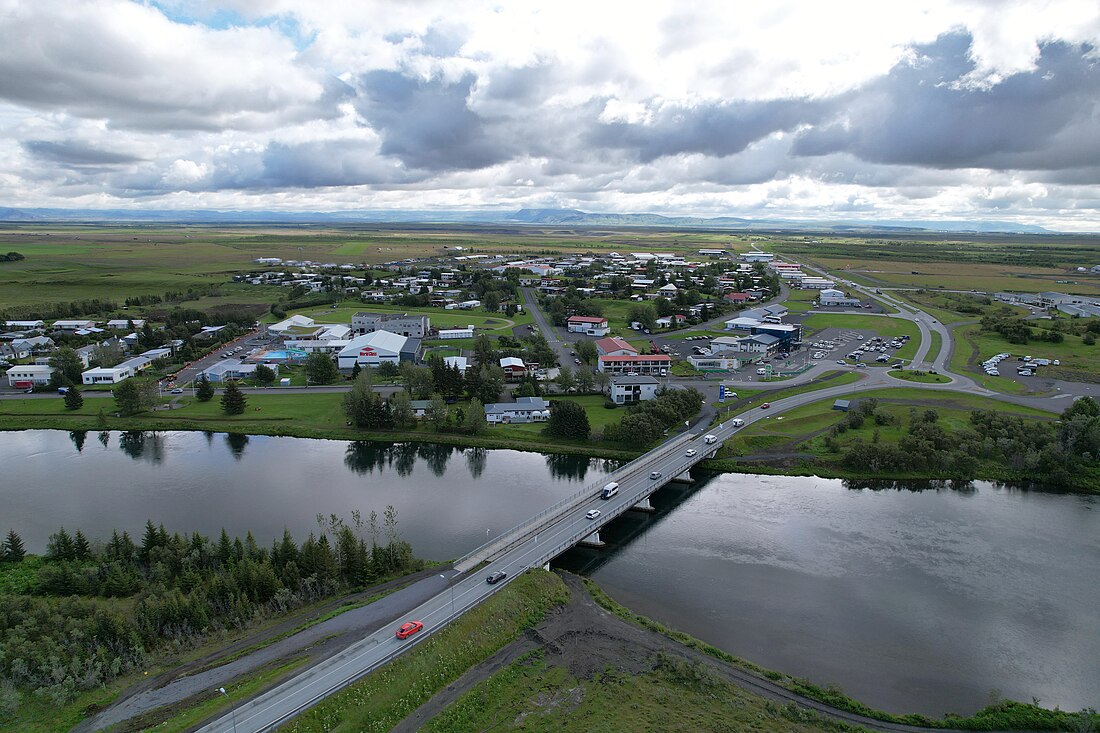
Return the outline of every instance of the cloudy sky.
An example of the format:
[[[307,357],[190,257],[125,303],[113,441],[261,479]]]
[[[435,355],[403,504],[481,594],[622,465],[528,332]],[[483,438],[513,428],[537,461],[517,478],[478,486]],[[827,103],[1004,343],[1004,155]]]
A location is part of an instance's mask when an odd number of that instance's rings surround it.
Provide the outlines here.
[[[1100,4],[1095,0],[928,2],[601,0],[396,1],[276,0],[0,0],[0,206],[310,210],[557,207],[604,211],[767,217],[891,219],[996,219],[1100,232]]]

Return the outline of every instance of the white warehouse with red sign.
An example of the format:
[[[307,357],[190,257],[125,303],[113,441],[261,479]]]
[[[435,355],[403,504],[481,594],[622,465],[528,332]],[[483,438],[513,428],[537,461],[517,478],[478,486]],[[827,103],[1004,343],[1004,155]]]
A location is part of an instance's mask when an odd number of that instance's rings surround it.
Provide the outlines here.
[[[352,370],[355,365],[376,367],[385,362],[397,364],[401,361],[415,362],[420,345],[420,340],[381,330],[365,334],[353,339],[338,353],[338,365],[341,370]]]

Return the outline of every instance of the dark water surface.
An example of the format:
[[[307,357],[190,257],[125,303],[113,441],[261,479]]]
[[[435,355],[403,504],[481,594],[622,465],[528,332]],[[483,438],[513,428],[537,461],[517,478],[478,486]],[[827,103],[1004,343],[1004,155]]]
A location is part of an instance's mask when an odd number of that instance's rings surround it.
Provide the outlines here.
[[[836,479],[727,475],[714,477],[698,487],[666,489],[653,498],[659,514],[626,518],[600,534],[613,548],[604,551],[572,550],[560,564],[589,575],[622,604],[765,667],[807,678],[822,686],[832,682],[860,701],[893,712],[970,713],[988,704],[992,694],[1069,710],[1100,706],[1100,498],[1009,489],[978,481],[961,491],[935,482],[888,483],[889,488],[855,489]]]
[[[365,519],[373,509],[381,517],[388,504],[398,509],[398,530],[421,558],[444,559],[456,557],[484,543],[487,535],[510,528],[605,474],[604,461],[582,457],[411,444],[386,444],[192,432],[106,433],[106,447],[94,430],[83,436],[83,450],[76,448],[82,437],[59,431],[0,432],[0,533],[15,527],[31,552],[43,552],[49,535],[62,526],[81,529],[90,537],[109,538],[112,529],[127,530],[138,540],[148,518],[172,531],[197,532],[216,538],[223,526],[232,535],[252,531],[260,545],[267,545],[287,527],[300,543],[309,531],[320,532],[315,516],[335,513],[349,522],[352,511],[359,510]]]
[[[758,664],[839,687],[865,703],[896,712],[969,713],[987,704],[994,689],[1006,697],[1070,709],[1100,706],[1100,498],[1009,489],[978,481],[961,491],[929,481],[862,490],[819,478],[722,475],[688,487],[674,483],[654,496],[655,516],[630,512],[601,532],[609,550],[572,550],[556,564],[589,574],[623,604]],[[517,452],[198,433],[123,434],[71,434],[55,431],[0,432],[0,532],[15,527],[33,553],[43,551],[48,535],[62,525],[101,539],[116,527],[139,536],[147,517],[177,531],[242,534],[249,529],[265,545],[286,526],[299,540],[316,527],[315,514],[381,511],[394,504],[401,534],[420,556],[439,559],[458,556],[520,521],[604,475],[612,466],[600,460]]]

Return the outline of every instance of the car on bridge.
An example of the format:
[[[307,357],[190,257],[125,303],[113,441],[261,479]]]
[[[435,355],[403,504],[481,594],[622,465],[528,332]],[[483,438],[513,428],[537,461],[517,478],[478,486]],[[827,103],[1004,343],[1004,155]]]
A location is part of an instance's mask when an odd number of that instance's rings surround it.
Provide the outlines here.
[[[493,585],[507,577],[507,573],[503,571],[496,571],[487,576],[486,581],[488,584]]]
[[[686,457],[693,457],[698,454],[696,449],[688,449],[685,454]]]
[[[587,519],[592,520],[596,519],[601,513],[599,509],[591,509],[585,515]]]
[[[650,478],[651,480],[655,480],[661,478],[662,474],[660,471],[652,471],[650,474]]]
[[[420,621],[411,621],[403,624],[401,626],[396,633],[396,638],[402,640],[406,639],[410,636],[422,630],[424,624]]]

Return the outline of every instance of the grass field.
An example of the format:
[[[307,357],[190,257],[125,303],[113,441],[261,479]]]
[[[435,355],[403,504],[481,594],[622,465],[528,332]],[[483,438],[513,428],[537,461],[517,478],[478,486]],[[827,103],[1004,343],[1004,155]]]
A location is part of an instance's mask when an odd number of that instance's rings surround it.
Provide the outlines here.
[[[1022,345],[1012,344],[996,333],[981,332],[979,324],[957,327],[954,332],[956,347],[951,360],[952,370],[965,373],[981,380],[993,380],[999,390],[1004,381],[1022,391],[1023,387],[1013,380],[1002,377],[989,377],[979,371],[976,376],[967,365],[973,354],[976,364],[998,353],[1010,353],[1014,358],[1003,363],[1006,368],[1015,368],[1018,355],[1060,360],[1060,366],[1040,367],[1040,374],[1094,382],[1100,374],[1100,345],[1085,345],[1081,337],[1074,334],[1065,334],[1063,343],[1054,343],[1035,341]]]
[[[832,271],[860,277],[868,284],[889,287],[913,287],[917,288],[993,292],[1039,292],[1053,290],[1061,292],[1100,295],[1100,277],[1070,273],[1067,269],[973,262],[958,262],[946,258],[942,261],[914,261],[878,259],[843,259],[828,257],[812,257],[815,263]],[[1068,279],[1070,283],[1058,283]]]
[[[279,729],[291,733],[308,733],[331,730],[337,725],[343,730],[368,731],[387,731],[435,693],[518,636],[525,629],[537,624],[548,611],[568,600],[568,593],[560,579],[548,572],[532,570],[515,579],[488,600],[465,614],[450,625],[418,643],[414,649],[342,691],[331,696]]]
[[[466,310],[447,310],[443,308],[410,308],[394,305],[386,305],[345,300],[337,304],[338,308],[326,307],[315,307],[292,311],[291,313],[305,315],[320,323],[350,324],[354,314],[360,312],[395,314],[424,315],[429,317],[433,327],[442,328],[464,327],[472,324],[479,330],[500,333],[511,333],[512,328],[517,325],[530,325],[533,321],[532,316],[526,312],[507,317],[502,314],[488,313],[482,309]],[[279,320],[269,316],[265,319],[272,322]]]
[[[897,440],[905,430],[907,414],[910,406],[933,407],[939,412],[941,424],[954,431],[968,426],[969,414],[975,410],[993,410],[1022,417],[1045,420],[1053,419],[1054,414],[975,395],[908,388],[895,388],[856,393],[850,397],[854,401],[870,398],[878,399],[882,408],[899,418],[899,424],[878,427],[881,440]],[[783,446],[796,451],[823,455],[828,452],[821,440],[814,438],[808,443],[804,443],[816,433],[826,430],[844,418],[844,412],[831,409],[835,400],[831,398],[801,406],[774,418],[758,421],[738,432],[732,439],[727,441],[719,457],[751,454]],[[868,442],[876,427],[869,420],[862,429],[845,433],[840,439],[842,445],[858,437]]]

